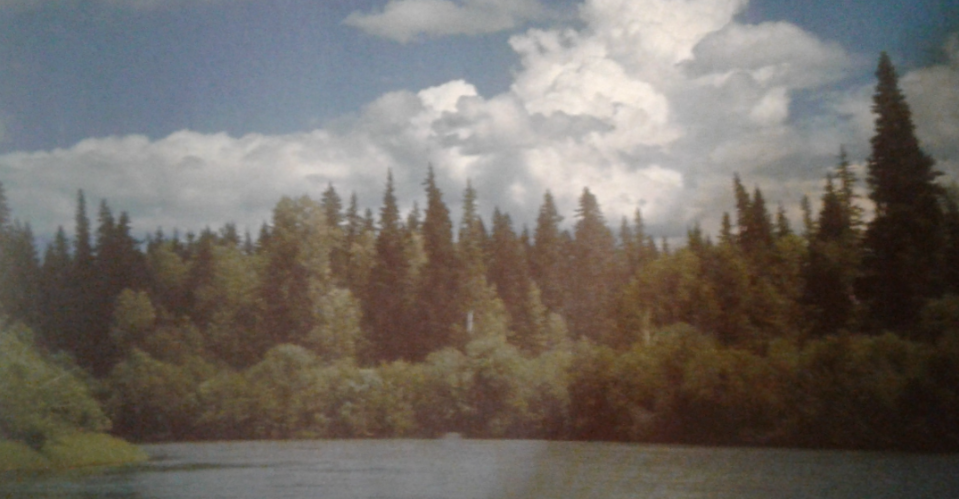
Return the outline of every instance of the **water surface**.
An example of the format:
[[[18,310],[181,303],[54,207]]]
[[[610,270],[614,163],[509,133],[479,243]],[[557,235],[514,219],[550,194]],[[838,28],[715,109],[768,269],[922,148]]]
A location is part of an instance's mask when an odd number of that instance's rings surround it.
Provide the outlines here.
[[[482,441],[446,439],[418,440],[244,442],[146,445],[152,461],[133,467],[79,471],[14,479],[9,476],[0,477],[0,498],[208,498],[441,499],[530,498],[764,498],[932,498],[959,497],[959,456],[765,449],[742,449],[529,441]]]

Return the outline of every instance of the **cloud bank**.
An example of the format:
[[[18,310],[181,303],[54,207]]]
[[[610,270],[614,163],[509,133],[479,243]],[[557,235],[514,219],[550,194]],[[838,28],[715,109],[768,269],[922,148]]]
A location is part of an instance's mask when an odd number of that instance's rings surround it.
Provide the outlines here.
[[[415,40],[419,36],[432,37],[454,35],[475,35],[512,29],[528,21],[545,17],[547,10],[536,0],[391,0],[382,10],[366,13],[354,12],[343,22],[369,34],[405,43]]]
[[[871,86],[836,91],[858,61],[842,48],[785,23],[745,24],[736,19],[744,0],[589,0],[580,7],[580,27],[530,30],[509,40],[520,61],[509,92],[483,97],[470,82],[458,80],[416,92],[402,91],[385,94],[356,113],[317,130],[284,136],[205,134],[183,131],[155,141],[138,136],[87,139],[68,149],[0,155],[0,175],[17,215],[33,222],[36,232],[51,233],[57,224],[72,224],[76,188],[85,188],[89,202],[106,197],[115,211],[128,210],[141,234],[159,227],[196,230],[232,221],[255,232],[281,195],[319,194],[331,181],[344,198],[355,192],[363,206],[378,210],[388,168],[393,171],[404,210],[423,197],[421,184],[431,163],[455,214],[467,179],[479,190],[482,211],[488,216],[495,205],[511,213],[519,223],[533,223],[545,189],[552,192],[562,212],[569,220],[584,186],[595,192],[611,225],[641,208],[648,223],[662,235],[681,235],[695,221],[714,232],[723,210],[732,209],[731,176],[737,171],[748,185],[760,185],[770,202],[782,201],[793,211],[805,192],[818,199],[824,174],[835,164],[840,145],[848,145],[855,161],[868,154]],[[959,42],[951,43],[951,63],[903,74],[902,85],[913,108],[922,144],[950,174],[959,174],[957,155]],[[398,10],[409,2],[390,3]],[[475,8],[477,1],[457,8]]]

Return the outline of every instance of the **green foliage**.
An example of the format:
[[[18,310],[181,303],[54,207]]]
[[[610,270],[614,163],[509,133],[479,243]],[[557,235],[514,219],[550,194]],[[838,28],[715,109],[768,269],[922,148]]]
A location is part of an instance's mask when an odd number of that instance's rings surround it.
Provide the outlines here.
[[[114,368],[108,380],[111,396],[107,406],[117,430],[140,439],[175,439],[188,437],[201,409],[197,395],[199,385],[214,374],[214,368],[197,357],[188,357],[179,364],[159,360],[138,349],[134,349],[131,354]]]
[[[20,442],[0,440],[0,472],[30,472],[54,470],[66,470],[89,466],[110,466],[134,463],[144,461],[148,458],[147,454],[137,447],[117,438],[101,433],[76,432],[60,435],[47,442],[39,452]]]
[[[67,435],[63,435],[48,442],[41,451],[48,460],[52,469],[72,469],[91,466],[109,466],[121,464],[129,464],[145,461],[149,458],[145,451],[120,439],[101,433],[74,433]]]
[[[17,472],[27,472],[45,470],[49,468],[49,462],[43,455],[23,442],[0,439],[0,473],[16,471]]]
[[[100,431],[109,428],[110,423],[95,400],[91,389],[78,369],[62,358],[53,359],[43,355],[33,342],[33,332],[22,326],[5,326],[0,331],[0,408],[0,438],[18,440],[38,450],[51,438],[77,430]]]
[[[703,279],[703,271],[701,259],[696,253],[687,248],[655,260],[641,268],[632,281],[626,288],[622,297],[620,325],[622,333],[634,341],[638,340],[645,336],[651,326],[659,327],[680,322],[705,325],[714,321],[714,316],[718,314],[709,281]]]
[[[128,348],[132,345],[141,342],[145,336],[155,328],[157,315],[149,297],[146,292],[126,289],[117,298],[115,310],[113,314],[113,323],[111,329],[111,335],[114,341],[124,349]]]
[[[365,341],[361,327],[361,310],[358,302],[349,291],[344,289],[334,288],[319,298],[315,306],[315,312],[317,316],[317,325],[310,332],[303,343],[310,348],[326,361],[334,361],[338,360],[353,361],[362,349]]]

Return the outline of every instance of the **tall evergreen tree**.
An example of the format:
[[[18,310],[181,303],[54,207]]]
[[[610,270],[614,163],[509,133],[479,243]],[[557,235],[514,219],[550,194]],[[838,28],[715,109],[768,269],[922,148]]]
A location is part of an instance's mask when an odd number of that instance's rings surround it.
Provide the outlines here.
[[[75,220],[74,257],[76,272],[84,277],[90,277],[94,265],[93,246],[91,239],[91,233],[90,222],[86,210],[86,202],[84,192],[80,189],[77,196],[77,204]]]
[[[412,358],[410,323],[408,318],[410,297],[409,280],[410,265],[405,256],[404,249],[403,229],[395,195],[393,178],[391,171],[388,175],[379,222],[379,231],[375,245],[375,254],[365,294],[364,309],[364,318],[371,342],[370,360],[381,361],[403,358]]]
[[[802,302],[806,309],[807,323],[810,333],[819,336],[835,332],[848,326],[853,313],[854,300],[852,287],[855,275],[854,246],[854,234],[850,226],[841,191],[837,193],[831,174],[827,176],[816,232],[809,242],[802,270],[803,284]]]
[[[481,218],[478,212],[477,201],[477,194],[469,179],[464,193],[463,214],[458,233],[458,248],[468,280],[477,276],[484,276],[486,272],[486,261],[487,235]]]
[[[510,317],[510,328],[516,335],[516,342],[519,346],[529,349],[533,346],[536,327],[533,306],[531,300],[533,284],[530,273],[526,251],[522,242],[513,230],[511,217],[497,209],[493,213],[488,272],[489,280],[504,304]]]
[[[12,226],[0,229],[4,233],[0,238],[0,263],[4,267],[0,272],[0,276],[3,280],[0,285],[3,292],[0,296],[0,309],[8,315],[8,319],[18,320],[31,327],[39,326],[40,313],[39,304],[40,292],[39,285],[40,273],[38,256],[34,244],[34,237],[30,224],[21,224],[17,219]]]
[[[71,281],[73,264],[70,249],[70,243],[62,226],[57,231],[53,241],[47,248],[44,254],[41,272],[41,280],[40,284],[42,323],[40,329],[43,334],[46,344],[52,351],[65,350],[70,350],[71,346],[69,339],[64,335],[69,329],[69,324],[73,318],[71,314],[72,308]]]
[[[935,181],[938,174],[933,168],[935,162],[920,149],[909,107],[898,85],[898,77],[887,53],[882,53],[876,74],[878,81],[873,98],[873,111],[876,115],[875,134],[871,140],[872,152],[868,160],[867,182],[871,190],[870,197],[875,205],[875,215],[868,225],[863,242],[862,277],[857,288],[867,304],[869,324],[874,329],[906,330],[916,323],[924,301],[937,295],[941,290],[937,277],[942,243],[941,230],[943,215],[939,201],[942,189]]]
[[[119,358],[119,352],[109,332],[116,299],[124,289],[142,289],[147,287],[145,262],[138,248],[138,243],[130,234],[131,227],[129,216],[124,212],[117,220],[113,215],[106,201],[103,199],[100,206],[93,266],[93,295],[89,304],[91,308],[86,341],[93,350],[92,369],[96,374],[107,374]]]
[[[427,205],[422,228],[423,243],[427,261],[420,274],[417,296],[416,338],[412,341],[413,359],[422,359],[429,353],[451,344],[453,326],[465,322],[466,314],[464,307],[463,273],[461,263],[453,241],[452,223],[448,208],[442,199],[442,194],[436,183],[434,172],[431,166],[424,184],[427,197]]]
[[[840,148],[839,160],[836,177],[839,181],[839,186],[837,193],[840,203],[844,212],[845,224],[852,230],[857,233],[860,231],[863,223],[862,216],[862,208],[855,203],[858,197],[855,193],[855,187],[857,180],[855,173],[851,171],[851,167],[845,147]]]
[[[339,227],[343,224],[344,220],[342,201],[331,182],[323,193],[321,200],[321,206],[325,215],[326,221],[328,227]]]
[[[348,281],[349,241],[347,235],[346,218],[343,212],[342,201],[331,182],[327,189],[323,192],[320,204],[325,215],[325,220],[330,239],[333,245],[330,255],[330,269],[333,280],[339,286],[348,288]]]
[[[613,295],[615,270],[615,241],[612,233],[606,224],[595,196],[586,188],[580,197],[572,249],[572,264],[570,268],[570,300],[568,306],[569,322],[571,330],[575,336],[589,337],[595,340],[606,339],[613,326],[610,320],[611,305],[610,301]]]
[[[775,233],[777,239],[781,239],[788,236],[792,235],[793,233],[786,211],[782,204],[780,204],[777,210],[776,218]]]
[[[568,267],[566,259],[566,238],[561,231],[560,224],[564,218],[558,214],[551,192],[547,191],[544,195],[543,203],[540,208],[534,233],[534,239],[530,254],[531,269],[534,279],[542,291],[542,302],[550,309],[559,313],[563,312],[566,301],[566,288],[564,277]]]
[[[77,205],[75,217],[75,228],[73,266],[70,279],[70,304],[68,308],[72,319],[66,326],[62,334],[66,338],[67,350],[74,354],[79,365],[99,375],[103,375],[108,367],[105,362],[98,360],[101,356],[102,338],[97,331],[99,307],[98,303],[99,299],[93,243],[91,237],[91,227],[87,212],[84,192],[80,189],[77,196]]]
[[[369,275],[373,260],[376,236],[375,226],[372,220],[368,223],[360,212],[358,205],[357,195],[353,192],[345,216],[344,242],[343,246],[346,251],[344,266],[343,284],[362,302],[364,301]],[[368,216],[372,219],[372,215]]]

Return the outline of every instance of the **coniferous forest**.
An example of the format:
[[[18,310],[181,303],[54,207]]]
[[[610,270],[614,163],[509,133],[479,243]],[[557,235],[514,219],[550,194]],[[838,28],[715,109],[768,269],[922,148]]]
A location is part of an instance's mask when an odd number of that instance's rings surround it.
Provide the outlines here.
[[[71,235],[61,228],[52,243],[39,252],[29,225],[18,221],[0,196],[0,304],[4,318],[0,362],[0,439],[38,439],[54,424],[101,428],[138,441],[210,439],[436,437],[452,431],[479,438],[531,438],[932,450],[959,450],[959,193],[938,177],[933,160],[922,151],[892,63],[882,54],[874,97],[875,127],[865,178],[857,178],[841,151],[818,199],[804,199],[802,221],[793,226],[782,207],[772,214],[761,190],[731,178],[735,202],[715,236],[691,226],[685,245],[670,249],[646,231],[640,212],[617,225],[604,219],[599,200],[584,188],[575,214],[560,214],[547,191],[531,232],[497,209],[487,222],[477,212],[479,193],[466,184],[462,213],[452,215],[430,169],[424,181],[425,208],[401,214],[390,177],[375,213],[330,187],[317,197],[281,198],[258,235],[241,234],[233,224],[182,236],[159,231],[140,240],[132,235],[129,215],[115,215],[105,200],[94,209],[79,191]],[[70,387],[23,382],[42,369],[72,373]],[[856,185],[865,185],[869,200],[856,198]]]

